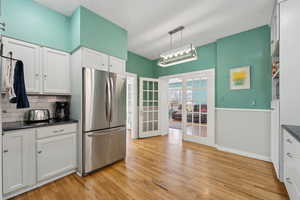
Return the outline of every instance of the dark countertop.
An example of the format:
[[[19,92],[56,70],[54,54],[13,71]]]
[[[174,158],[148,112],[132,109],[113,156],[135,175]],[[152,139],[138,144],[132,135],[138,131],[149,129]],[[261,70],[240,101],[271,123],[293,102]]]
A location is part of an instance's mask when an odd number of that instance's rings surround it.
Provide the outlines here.
[[[77,121],[79,120],[75,120],[71,119],[67,121],[62,121],[50,120],[46,122],[32,123],[27,123],[23,121],[11,122],[6,122],[2,123],[2,130],[5,131],[9,131],[25,129],[35,128],[51,126],[60,125],[75,123],[79,122]]]
[[[299,142],[300,142],[300,126],[284,125],[281,126],[287,131]]]

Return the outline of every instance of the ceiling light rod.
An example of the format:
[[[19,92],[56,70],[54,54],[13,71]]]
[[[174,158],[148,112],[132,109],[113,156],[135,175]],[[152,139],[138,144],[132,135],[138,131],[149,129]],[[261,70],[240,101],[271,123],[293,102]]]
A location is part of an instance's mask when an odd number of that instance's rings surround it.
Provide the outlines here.
[[[171,36],[172,35],[180,31],[184,31],[182,30],[186,27],[182,26],[180,26],[168,32]]]

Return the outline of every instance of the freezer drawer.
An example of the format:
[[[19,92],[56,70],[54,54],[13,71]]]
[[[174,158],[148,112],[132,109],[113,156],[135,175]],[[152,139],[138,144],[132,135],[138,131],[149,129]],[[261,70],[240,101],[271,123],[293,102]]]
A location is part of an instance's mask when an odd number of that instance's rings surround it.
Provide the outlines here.
[[[85,133],[85,150],[84,157],[85,155],[84,161],[85,159],[84,166],[84,175],[95,170],[103,167],[110,164],[114,163],[114,162],[125,158],[126,154],[126,131],[125,127],[118,127],[120,128],[107,129],[107,130]]]

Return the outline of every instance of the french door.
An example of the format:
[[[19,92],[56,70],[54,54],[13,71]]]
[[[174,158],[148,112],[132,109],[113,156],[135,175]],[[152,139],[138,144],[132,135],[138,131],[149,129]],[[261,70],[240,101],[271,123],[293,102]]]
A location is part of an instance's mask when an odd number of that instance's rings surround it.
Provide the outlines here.
[[[214,81],[210,75],[210,74],[201,74],[197,76],[187,77],[184,78],[183,91],[183,139],[187,141],[191,141],[212,146],[215,144],[214,123]]]
[[[142,138],[155,136],[160,135],[159,126],[159,122],[158,118],[159,114],[159,83],[158,79],[144,78],[140,78],[139,85],[139,138]]]
[[[181,129],[182,136],[183,140],[204,144],[211,146],[215,146],[215,118],[214,75],[214,70],[205,70],[205,71],[179,75],[168,79],[169,83],[168,89],[169,93],[168,99],[169,105],[169,128]]]

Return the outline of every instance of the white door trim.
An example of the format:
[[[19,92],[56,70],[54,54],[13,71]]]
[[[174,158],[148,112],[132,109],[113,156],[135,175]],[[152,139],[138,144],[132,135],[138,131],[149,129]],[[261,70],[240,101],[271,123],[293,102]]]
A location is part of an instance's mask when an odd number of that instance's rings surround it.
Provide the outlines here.
[[[137,80],[138,82],[137,74],[127,72],[126,75],[126,77],[129,77],[134,79],[133,88],[133,109],[135,114],[133,116],[133,126],[131,134],[131,138],[134,139],[138,138],[138,107],[137,103],[138,97],[138,87]]]

